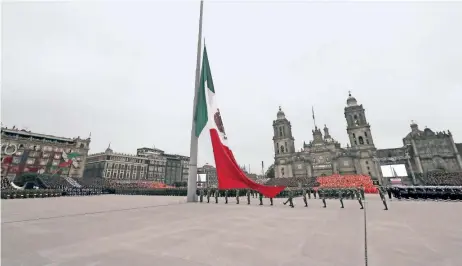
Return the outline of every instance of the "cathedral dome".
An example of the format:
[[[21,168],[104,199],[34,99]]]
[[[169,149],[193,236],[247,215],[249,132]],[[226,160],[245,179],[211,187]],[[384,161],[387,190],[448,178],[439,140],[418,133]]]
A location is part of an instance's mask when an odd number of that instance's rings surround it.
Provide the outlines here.
[[[285,114],[282,110],[280,105],[279,107],[279,110],[277,114],[277,119],[285,119]]]
[[[357,102],[356,98],[351,95],[351,91],[349,94],[349,97],[347,99],[347,106],[357,106]]]

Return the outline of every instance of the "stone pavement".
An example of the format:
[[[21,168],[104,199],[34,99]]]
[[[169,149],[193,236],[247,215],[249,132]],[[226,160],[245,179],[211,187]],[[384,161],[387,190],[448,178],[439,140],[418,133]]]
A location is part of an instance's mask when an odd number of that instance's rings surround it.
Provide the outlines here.
[[[356,201],[345,200],[345,209],[340,209],[339,201],[329,200],[327,209],[323,209],[320,200],[311,199],[309,208],[304,208],[300,197],[295,200],[296,207],[292,209],[281,204],[283,199],[276,199],[273,207],[268,206],[269,200],[265,199],[265,206],[258,206],[258,199],[253,197],[251,206],[246,205],[246,199],[242,196],[240,205],[236,205],[234,198],[230,198],[230,204],[226,205],[221,197],[219,204],[193,203],[187,205],[182,197],[104,195],[104,196],[9,200],[2,200],[1,213],[2,266],[24,265],[29,266],[49,265],[90,266],[102,265],[119,266],[180,266],[254,266],[312,265],[317,266],[355,266],[364,265],[364,216]],[[370,266],[423,266],[427,265],[448,266],[462,266],[462,202],[389,202],[390,211],[384,211],[380,199],[374,195],[368,197],[367,209],[368,233],[368,258]]]

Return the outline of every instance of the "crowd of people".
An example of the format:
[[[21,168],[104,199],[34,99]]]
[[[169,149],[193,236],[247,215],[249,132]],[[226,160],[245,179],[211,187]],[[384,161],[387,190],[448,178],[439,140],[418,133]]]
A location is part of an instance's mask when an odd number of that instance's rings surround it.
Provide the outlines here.
[[[366,175],[342,175],[334,174],[336,175],[318,177],[317,180],[320,188],[350,188],[354,187],[356,188],[363,187],[366,194],[367,193],[376,193],[378,192],[372,181],[371,177]]]
[[[425,185],[430,186],[462,186],[462,174],[461,172],[449,173],[443,173],[433,172],[423,176],[421,178]]]

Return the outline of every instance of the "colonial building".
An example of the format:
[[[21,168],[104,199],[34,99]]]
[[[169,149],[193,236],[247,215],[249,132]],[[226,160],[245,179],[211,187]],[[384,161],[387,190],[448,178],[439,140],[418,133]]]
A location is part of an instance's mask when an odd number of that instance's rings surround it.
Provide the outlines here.
[[[33,132],[22,129],[22,131],[14,127],[11,130],[5,127],[1,129],[1,157],[2,163],[1,167],[3,176],[13,179],[18,175],[29,172],[44,174],[53,174],[78,178],[82,177],[91,139],[90,138],[82,139],[80,137],[74,138],[67,138],[48,135]]]
[[[187,181],[189,169],[189,157],[178,155],[165,154],[162,150],[154,148],[139,148],[136,155],[116,153],[109,146],[104,153],[91,154],[88,157],[84,176],[88,178],[99,178],[103,177],[108,179],[123,180],[148,180],[162,182],[167,184],[171,184],[178,182]]]
[[[208,187],[217,187],[218,182],[217,178],[217,174],[216,169],[214,166],[207,164],[205,164],[205,165],[197,169],[197,173],[200,174],[205,174],[206,176],[206,182],[205,186]]]
[[[292,126],[280,107],[277,115],[277,119],[273,121],[273,142],[275,154],[274,170],[276,178],[285,177],[314,177],[335,174],[365,174],[382,183],[388,183],[389,180],[384,179],[381,170],[381,164],[405,164],[412,176],[416,173],[422,174],[439,169],[451,172],[462,171],[462,163],[460,149],[462,145],[455,143],[450,132],[443,132],[435,133],[429,129],[421,131],[414,122],[411,126],[411,131],[403,140],[403,147],[391,149],[376,149],[370,124],[368,122],[363,105],[359,105],[356,99],[349,94],[344,111],[347,126],[346,130],[351,144],[343,147],[331,137],[327,125],[322,130],[316,126],[312,132],[313,138],[309,143],[304,143],[301,150],[296,150],[292,133]]]

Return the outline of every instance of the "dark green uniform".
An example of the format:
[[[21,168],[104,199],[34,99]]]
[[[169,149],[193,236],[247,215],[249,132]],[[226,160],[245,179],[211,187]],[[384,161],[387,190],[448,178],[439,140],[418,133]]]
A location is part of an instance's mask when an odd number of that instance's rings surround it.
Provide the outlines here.
[[[282,204],[287,205],[285,204],[289,203],[289,206],[293,208],[294,208],[293,201],[293,192],[290,188],[288,192],[288,197],[287,201]]]
[[[273,206],[273,198],[270,198],[270,205]]]
[[[210,201],[211,193],[211,189],[207,189],[207,203],[211,202]]]
[[[215,191],[215,202],[217,205],[218,201],[219,191],[217,188]]]
[[[259,193],[259,201],[260,201],[259,205],[263,205],[263,194]]]
[[[311,199],[311,190],[309,187],[307,190],[308,199]]]
[[[247,200],[249,206],[250,204],[250,190],[248,189],[246,193],[247,195]]]
[[[305,207],[308,207],[307,196],[306,197],[307,192],[304,188],[302,191],[303,200],[305,204]]]
[[[362,200],[365,200],[365,190],[363,186],[361,186],[360,191],[361,196]]]
[[[319,196],[319,198],[322,199],[323,204],[323,208],[326,208],[327,207],[325,198],[326,192],[326,190],[324,189],[320,189],[318,190]]]
[[[236,190],[236,204],[239,204],[239,190]]]
[[[343,189],[339,189],[338,192],[338,196],[341,204],[341,208],[344,208],[343,197],[344,197],[343,194]]]
[[[228,190],[225,190],[225,204],[228,204]]]
[[[199,192],[200,194],[200,201],[202,204],[203,200],[204,192],[202,188],[201,188]]]

